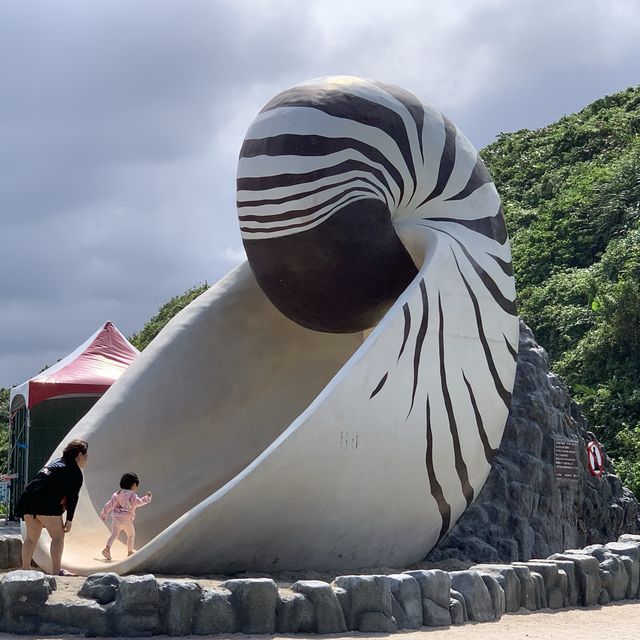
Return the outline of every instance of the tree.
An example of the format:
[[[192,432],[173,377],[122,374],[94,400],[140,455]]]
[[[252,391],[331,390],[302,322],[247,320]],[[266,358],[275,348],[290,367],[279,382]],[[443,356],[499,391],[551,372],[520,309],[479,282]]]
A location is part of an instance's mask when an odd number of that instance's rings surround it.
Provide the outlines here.
[[[9,403],[10,389],[2,387],[4,388],[0,388],[0,472],[5,471],[8,467],[9,439]]]
[[[615,463],[622,480],[640,496],[640,86],[600,99],[582,110],[537,131],[524,130],[501,136],[481,152],[502,196],[507,226],[510,233],[520,315],[532,328],[540,344],[548,351],[554,371],[562,376]]]
[[[132,344],[141,351],[153,340],[160,331],[175,315],[208,289],[209,285],[205,282],[204,284],[196,286],[179,295],[172,298],[159,309],[158,313],[154,316],[146,323],[141,331],[135,334],[129,339]]]

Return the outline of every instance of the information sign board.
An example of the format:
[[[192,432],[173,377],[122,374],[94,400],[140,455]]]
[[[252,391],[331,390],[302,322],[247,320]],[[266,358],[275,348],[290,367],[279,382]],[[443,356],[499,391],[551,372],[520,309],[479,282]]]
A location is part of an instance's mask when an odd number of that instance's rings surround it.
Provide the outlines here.
[[[578,455],[578,444],[577,440],[566,439],[557,437],[554,441],[554,469],[556,478],[564,480],[579,480]]]

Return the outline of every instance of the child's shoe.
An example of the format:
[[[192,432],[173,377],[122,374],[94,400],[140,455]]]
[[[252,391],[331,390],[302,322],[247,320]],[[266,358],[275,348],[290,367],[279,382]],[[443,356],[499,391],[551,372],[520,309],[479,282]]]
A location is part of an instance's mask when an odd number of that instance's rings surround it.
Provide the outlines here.
[[[110,561],[112,558],[110,553],[110,549],[107,547],[106,547],[101,551],[102,555],[105,559]]]

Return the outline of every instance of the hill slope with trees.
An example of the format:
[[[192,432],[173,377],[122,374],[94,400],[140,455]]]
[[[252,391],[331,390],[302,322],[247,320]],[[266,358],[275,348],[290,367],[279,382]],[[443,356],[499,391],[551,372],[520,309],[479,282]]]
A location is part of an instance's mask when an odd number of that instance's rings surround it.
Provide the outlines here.
[[[548,351],[554,371],[562,376],[615,463],[624,483],[640,497],[640,86],[601,99],[551,125],[535,131],[525,130],[501,135],[481,153],[501,195],[511,240],[520,314],[533,331],[538,342]]]
[[[129,338],[129,340],[135,347],[141,351],[150,343],[160,331],[175,315],[208,289],[208,284],[206,283],[190,288],[182,294],[173,297],[159,309],[158,313],[149,320],[140,331]]]

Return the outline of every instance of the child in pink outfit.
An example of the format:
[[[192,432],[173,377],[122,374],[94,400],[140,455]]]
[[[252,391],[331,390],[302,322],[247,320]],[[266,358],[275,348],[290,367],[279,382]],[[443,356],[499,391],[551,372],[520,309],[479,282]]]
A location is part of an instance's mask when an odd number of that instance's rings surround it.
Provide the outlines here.
[[[102,556],[111,561],[111,547],[122,530],[127,538],[127,547],[129,556],[134,553],[135,530],[133,523],[135,516],[136,509],[151,502],[153,494],[149,491],[144,497],[139,497],[136,492],[139,486],[139,477],[134,473],[125,473],[120,480],[120,490],[113,494],[111,498],[104,506],[100,515],[102,520],[106,520],[109,514],[112,513],[111,533],[102,552]]]

